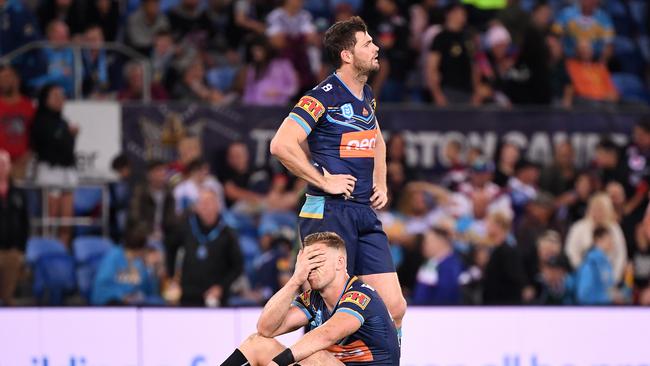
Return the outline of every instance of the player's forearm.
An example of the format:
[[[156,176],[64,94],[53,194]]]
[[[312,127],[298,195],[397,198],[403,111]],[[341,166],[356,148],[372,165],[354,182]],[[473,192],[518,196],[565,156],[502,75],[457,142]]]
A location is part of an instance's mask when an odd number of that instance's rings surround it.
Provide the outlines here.
[[[277,330],[282,324],[287,315],[294,297],[298,291],[300,286],[291,281],[289,281],[286,285],[279,290],[275,295],[271,297],[265,306],[259,319],[257,325],[257,330],[260,335],[267,337],[272,337]]]
[[[386,161],[386,146],[383,138],[380,131],[379,132],[375,149],[375,153],[374,166],[373,176],[374,184],[379,187],[386,188],[386,176],[387,172]]]
[[[324,177],[312,165],[309,161],[306,154],[298,143],[293,143],[279,142],[274,139],[271,143],[271,153],[278,158],[289,171],[298,177],[317,187],[322,188],[324,185]]]
[[[297,343],[290,347],[296,361],[302,360],[310,356],[319,351],[324,350],[336,343],[339,340],[345,337],[345,335],[341,335],[340,332],[336,331],[335,327],[328,327],[324,325],[305,334]]]

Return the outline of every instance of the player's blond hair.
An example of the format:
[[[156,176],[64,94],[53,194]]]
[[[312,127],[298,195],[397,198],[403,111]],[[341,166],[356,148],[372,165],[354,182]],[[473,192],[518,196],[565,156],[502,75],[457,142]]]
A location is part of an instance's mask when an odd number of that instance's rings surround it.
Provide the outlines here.
[[[337,234],[333,232],[316,232],[306,236],[303,242],[304,248],[314,244],[319,243],[323,243],[329,247],[345,251],[345,243],[343,239]]]

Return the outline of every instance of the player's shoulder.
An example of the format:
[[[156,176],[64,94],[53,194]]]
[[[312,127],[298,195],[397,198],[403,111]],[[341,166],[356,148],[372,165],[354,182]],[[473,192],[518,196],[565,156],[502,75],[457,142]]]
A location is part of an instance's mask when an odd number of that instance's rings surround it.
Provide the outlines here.
[[[330,75],[313,88],[306,93],[305,95],[314,97],[324,102],[333,98],[334,94],[336,93],[337,79],[332,75]]]
[[[379,297],[375,289],[371,285],[366,284],[356,277],[354,277],[348,285],[346,289],[340,299],[339,304],[350,303],[354,304],[358,306],[364,310],[374,299]]]

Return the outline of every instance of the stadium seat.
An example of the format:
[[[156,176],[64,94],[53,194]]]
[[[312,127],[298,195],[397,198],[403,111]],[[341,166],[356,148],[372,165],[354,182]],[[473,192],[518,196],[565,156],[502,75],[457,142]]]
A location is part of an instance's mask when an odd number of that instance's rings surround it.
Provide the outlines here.
[[[33,267],[34,278],[33,287],[33,291],[38,304],[43,305],[63,305],[64,296],[74,292],[76,288],[75,267],[74,259],[68,253],[53,253],[46,254],[37,259]]]
[[[26,247],[26,253],[25,258],[27,263],[34,265],[38,259],[45,255],[67,253],[65,246],[57,239],[38,237],[33,237],[28,240]]]
[[[647,103],[650,101],[650,97],[647,89],[640,78],[637,75],[628,73],[613,73],[612,79],[624,102],[641,103]]]
[[[110,239],[92,236],[83,236],[75,239],[73,243],[73,247],[74,257],[77,265],[76,272],[78,285],[80,293],[87,299],[90,297],[93,281],[100,262],[103,257],[106,253],[114,244]]]
[[[87,216],[93,214],[102,203],[102,190],[99,188],[77,188],[74,192],[74,207],[75,215],[80,216]]]

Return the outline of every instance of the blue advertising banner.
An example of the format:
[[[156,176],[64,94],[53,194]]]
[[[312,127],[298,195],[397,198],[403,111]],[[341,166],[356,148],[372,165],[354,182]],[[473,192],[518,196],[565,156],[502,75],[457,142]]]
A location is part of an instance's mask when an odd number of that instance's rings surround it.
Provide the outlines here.
[[[443,153],[446,145],[451,141],[459,141],[466,146],[479,146],[487,158],[493,158],[500,142],[504,140],[513,141],[523,147],[525,156],[534,161],[542,163],[551,162],[553,143],[566,139],[575,147],[577,163],[582,165],[588,162],[595,146],[602,135],[607,134],[620,144],[627,144],[634,123],[642,116],[643,112],[571,111],[539,109],[511,110],[444,110],[420,107],[380,107],[378,117],[386,139],[396,132],[405,136],[407,165],[430,171],[446,164]],[[269,108],[251,107],[221,108],[195,104],[176,104],[127,105],[123,107],[123,148],[137,163],[153,158],[167,160],[175,159],[175,147],[181,137],[189,134],[201,137],[206,158],[212,161],[224,158],[223,151],[232,141],[242,141],[249,144],[253,165],[260,166],[267,164],[270,158],[269,144],[276,130],[288,113],[289,108]]]

